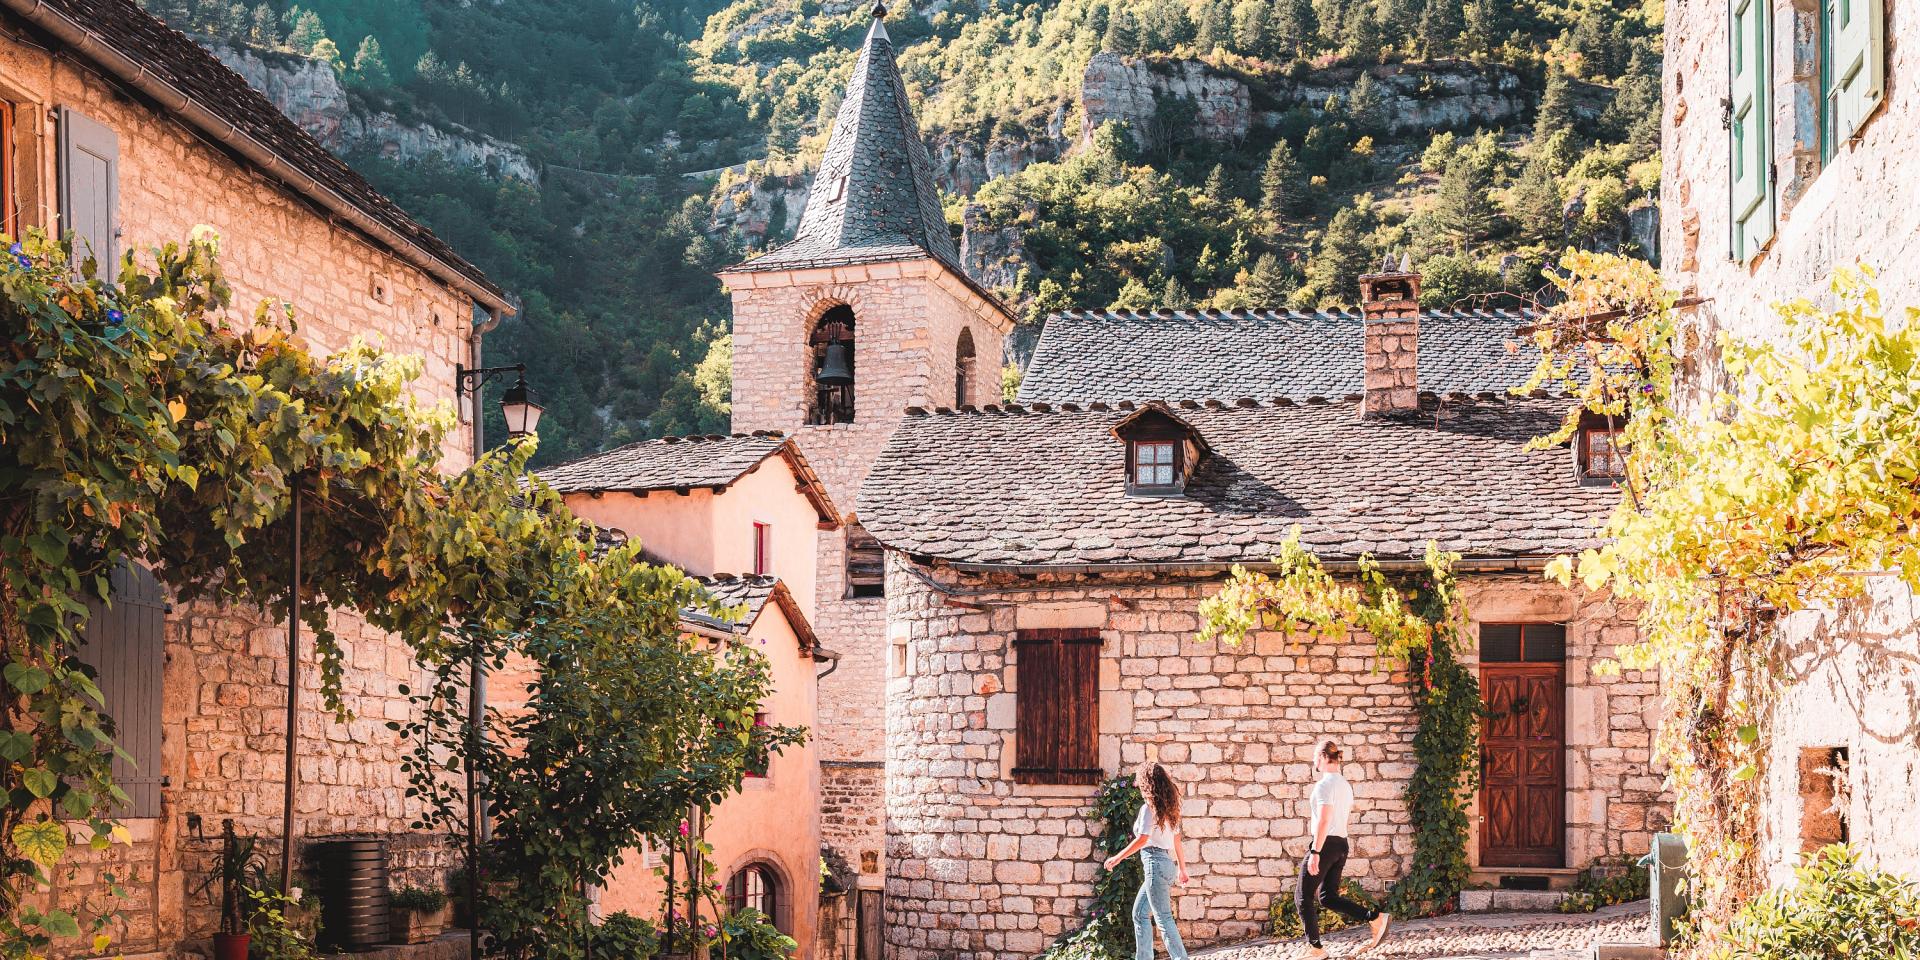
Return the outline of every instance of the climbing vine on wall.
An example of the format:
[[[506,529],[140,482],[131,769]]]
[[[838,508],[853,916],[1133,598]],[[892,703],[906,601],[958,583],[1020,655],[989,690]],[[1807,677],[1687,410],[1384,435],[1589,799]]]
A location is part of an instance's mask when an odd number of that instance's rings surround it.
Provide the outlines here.
[[[1640,604],[1640,644],[1620,653],[1622,665],[1659,670],[1665,696],[1656,750],[1670,770],[1678,824],[1689,838],[1695,916],[1722,919],[1765,887],[1758,847],[1762,797],[1760,785],[1782,665],[1772,626],[1782,616],[1864,602],[1870,579],[1886,576],[1920,590],[1920,309],[1886,310],[1867,270],[1836,272],[1830,310],[1802,300],[1774,306],[1778,337],[1767,339],[1705,334],[1645,262],[1572,252],[1562,261],[1561,301],[1535,329],[1543,357],[1529,387],[1560,387],[1581,400],[1555,441],[1570,435],[1581,413],[1613,418],[1623,429],[1616,444],[1627,453],[1623,500],[1605,528],[1605,545],[1555,563],[1549,574]]]
[[[1130,908],[1144,877],[1141,857],[1130,857],[1111,871],[1101,867],[1096,879],[1087,921],[1077,930],[1060,937],[1042,956],[1044,960],[1124,960],[1134,956],[1135,944]],[[1090,815],[1101,827],[1095,842],[1095,853],[1102,859],[1123,849],[1133,838],[1133,824],[1144,801],[1134,776],[1108,778],[1100,789]]]
[[[1425,915],[1449,909],[1468,879],[1468,805],[1477,780],[1481,702],[1477,676],[1458,660],[1466,614],[1452,566],[1458,557],[1428,544],[1424,572],[1392,577],[1370,557],[1362,557],[1353,579],[1338,578],[1298,542],[1298,529],[1282,545],[1270,572],[1235,566],[1222,590],[1202,603],[1200,640],[1240,644],[1254,630],[1303,631],[1337,641],[1356,628],[1375,637],[1380,662],[1405,665],[1418,721],[1414,741],[1415,769],[1403,795],[1415,830],[1411,871],[1394,885],[1387,901],[1388,910],[1401,915]]]

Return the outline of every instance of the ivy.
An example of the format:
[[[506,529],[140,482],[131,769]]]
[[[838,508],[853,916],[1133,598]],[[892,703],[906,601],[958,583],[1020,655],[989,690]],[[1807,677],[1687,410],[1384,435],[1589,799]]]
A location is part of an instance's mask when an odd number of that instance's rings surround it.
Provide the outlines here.
[[[1581,399],[1555,441],[1569,435],[1580,415],[1611,418],[1622,430],[1617,444],[1626,454],[1625,496],[1605,527],[1605,545],[1554,563],[1549,574],[1639,605],[1640,643],[1620,653],[1621,665],[1659,671],[1665,696],[1656,749],[1676,798],[1676,824],[1688,835],[1694,915],[1708,918],[1703,935],[1766,887],[1759,851],[1763,799],[1756,773],[1763,768],[1783,663],[1770,626],[1781,616],[1865,602],[1869,576],[1888,576],[1911,590],[1920,589],[1920,438],[1920,309],[1887,310],[1866,270],[1835,272],[1830,310],[1800,299],[1774,307],[1780,335],[1769,340],[1704,334],[1648,264],[1605,255],[1568,253],[1557,281],[1563,299],[1535,328],[1543,359],[1528,388],[1557,385]]]
[[[1131,914],[1132,904],[1143,881],[1143,869],[1140,857],[1130,857],[1111,871],[1099,866],[1087,921],[1077,930],[1062,936],[1042,955],[1044,960],[1125,960],[1134,956],[1135,943]],[[1133,838],[1133,824],[1144,801],[1133,776],[1121,776],[1108,779],[1101,787],[1089,816],[1101,826],[1094,844],[1097,855],[1119,853]]]
[[[1406,665],[1417,723],[1413,744],[1416,766],[1403,794],[1415,831],[1411,871],[1392,886],[1386,907],[1397,915],[1426,915],[1450,909],[1469,876],[1467,807],[1477,781],[1478,738],[1482,709],[1477,676],[1457,659],[1467,615],[1452,568],[1458,556],[1427,545],[1424,575],[1390,577],[1372,557],[1361,557],[1353,580],[1338,579],[1299,543],[1297,527],[1282,545],[1270,572],[1235,566],[1221,591],[1202,602],[1200,640],[1239,644],[1254,630],[1278,630],[1291,637],[1299,629],[1336,642],[1356,628],[1374,636],[1380,662]]]

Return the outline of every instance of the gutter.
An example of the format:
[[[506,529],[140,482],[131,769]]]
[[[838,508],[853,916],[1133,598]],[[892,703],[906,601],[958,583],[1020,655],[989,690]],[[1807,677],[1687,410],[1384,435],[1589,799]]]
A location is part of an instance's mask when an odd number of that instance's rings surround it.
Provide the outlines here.
[[[465,293],[494,312],[516,312],[501,292],[459,270],[368,214],[330,187],[292,166],[278,153],[196,101],[61,12],[48,7],[44,0],[0,0],[0,4],[82,53],[126,83],[185,118],[203,132],[267,172],[279,177],[413,264]]]
[[[1279,569],[1273,561],[1198,561],[1038,564],[1012,564],[945,562],[932,558],[914,557],[915,562],[924,566],[941,565],[966,573],[1066,574],[1077,575],[1108,573],[1224,573],[1235,566],[1258,571]],[[1548,557],[1534,556],[1464,558],[1455,563],[1454,570],[1461,572],[1530,572],[1543,570],[1549,561]],[[1427,568],[1424,560],[1391,559],[1373,561],[1379,570],[1391,572],[1421,571]],[[1345,573],[1358,572],[1359,560],[1322,560],[1322,567],[1332,572]]]

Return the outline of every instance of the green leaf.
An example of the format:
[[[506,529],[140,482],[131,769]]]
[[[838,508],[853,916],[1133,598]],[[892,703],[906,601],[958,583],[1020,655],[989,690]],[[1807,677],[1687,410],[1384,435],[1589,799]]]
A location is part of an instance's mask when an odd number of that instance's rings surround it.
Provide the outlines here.
[[[1758,771],[1756,767],[1750,763],[1741,767],[1733,773],[1733,780],[1740,782],[1744,782],[1752,779],[1757,775]]]
[[[43,799],[49,797],[59,785],[58,779],[52,772],[42,768],[33,768],[25,771],[22,775],[22,779],[25,786],[34,797]]]
[[[1752,744],[1758,739],[1759,733],[1758,726],[1753,724],[1750,724],[1741,726],[1736,729],[1736,735],[1740,742],[1748,744]]]
[[[0,673],[8,684],[21,693],[31,695],[45,689],[51,679],[46,671],[39,667],[16,663],[8,663]]]
[[[80,935],[80,928],[76,918],[67,912],[55,909],[47,912],[42,919],[42,928],[51,935],[58,938],[76,937]]]
[[[8,761],[19,761],[27,757],[32,753],[34,742],[32,737],[25,733],[15,731],[11,731],[0,735],[0,757]]]
[[[48,820],[18,824],[11,834],[12,842],[22,856],[42,866],[51,867],[57,864],[65,853],[68,843],[67,832],[62,824]]]

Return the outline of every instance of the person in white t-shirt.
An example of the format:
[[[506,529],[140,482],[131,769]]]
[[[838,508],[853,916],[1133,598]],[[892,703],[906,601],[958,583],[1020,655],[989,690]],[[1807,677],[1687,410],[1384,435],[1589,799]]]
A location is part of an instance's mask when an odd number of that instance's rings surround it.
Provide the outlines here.
[[[1187,955],[1172,912],[1170,886],[1175,881],[1184,886],[1189,880],[1182,850],[1181,815],[1178,790],[1164,766],[1148,760],[1137,770],[1136,779],[1145,801],[1135,821],[1132,842],[1104,862],[1109,871],[1137,852],[1142,855],[1143,879],[1133,906],[1136,960],[1154,960],[1153,927],[1157,924],[1171,960],[1186,960]]]
[[[1330,956],[1320,941],[1319,908],[1332,909],[1353,923],[1368,922],[1373,939],[1361,952],[1376,948],[1384,939],[1392,918],[1389,914],[1368,909],[1340,894],[1341,876],[1349,851],[1347,834],[1354,797],[1352,787],[1341,774],[1342,748],[1331,738],[1322,740],[1315,751],[1315,771],[1321,775],[1310,794],[1310,825],[1312,843],[1302,864],[1296,891],[1296,905],[1308,943],[1307,960],[1321,960]]]

